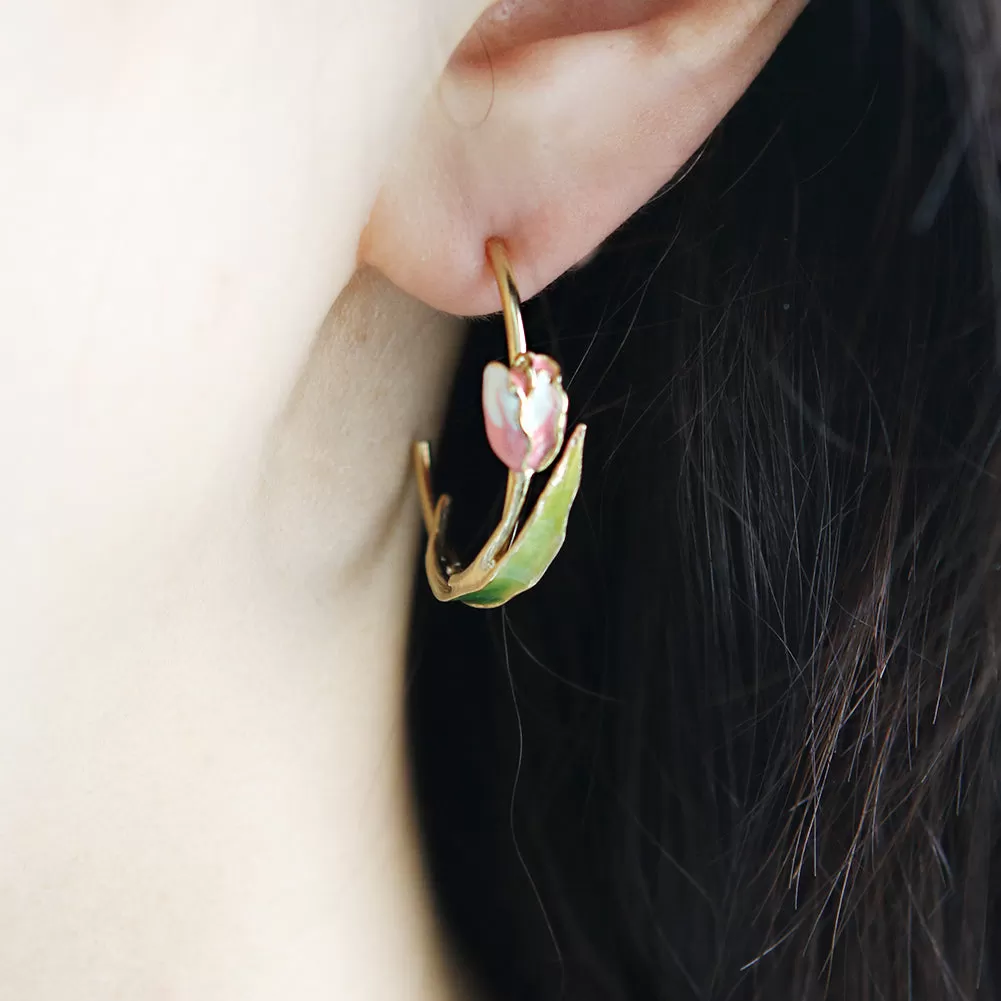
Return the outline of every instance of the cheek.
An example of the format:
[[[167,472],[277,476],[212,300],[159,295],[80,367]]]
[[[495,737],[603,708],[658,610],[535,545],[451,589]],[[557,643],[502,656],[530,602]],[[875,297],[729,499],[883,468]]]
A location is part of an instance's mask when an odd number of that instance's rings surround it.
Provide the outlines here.
[[[0,5],[0,115],[17,108],[17,127],[0,133],[0,327],[5,365],[0,366],[0,441],[7,481],[18,485],[4,498],[4,527],[18,543],[0,568],[0,592],[19,595],[19,609],[34,601],[28,581],[39,578],[38,596],[59,581],[59,608],[87,613],[102,596],[93,581],[134,592],[192,551],[184,540],[203,532],[213,504],[232,508],[234,490],[252,491],[262,444],[290,392],[320,323],[356,266],[356,246],[384,170],[403,133],[410,132],[450,46],[439,4],[417,0],[259,0],[251,15],[235,0],[167,4],[125,3],[114,34],[100,21],[74,37],[73,74],[59,64],[66,41],[28,5]],[[465,27],[451,14],[446,28],[457,35]]]

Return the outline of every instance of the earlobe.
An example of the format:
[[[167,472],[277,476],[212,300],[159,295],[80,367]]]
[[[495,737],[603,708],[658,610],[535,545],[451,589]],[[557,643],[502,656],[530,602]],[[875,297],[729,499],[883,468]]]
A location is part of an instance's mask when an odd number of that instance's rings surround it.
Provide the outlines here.
[[[541,0],[531,3],[505,3],[489,10],[455,53],[439,91],[429,100],[418,127],[389,171],[359,248],[361,259],[381,269],[400,287],[440,309],[469,316],[497,309],[496,291],[483,247],[491,235],[504,238],[526,297],[534,294],[588,254],[671,178],[705,140],[761,68],[804,5],[806,0],[609,0],[598,5],[582,0]]]

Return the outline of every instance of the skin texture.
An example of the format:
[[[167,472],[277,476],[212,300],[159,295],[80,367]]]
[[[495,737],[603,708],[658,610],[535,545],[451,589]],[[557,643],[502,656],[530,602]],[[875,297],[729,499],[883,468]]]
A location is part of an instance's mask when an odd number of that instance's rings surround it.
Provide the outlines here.
[[[424,303],[464,313],[496,309],[482,250],[490,230],[506,238],[527,294],[588,253],[698,146],[770,53],[798,7],[764,0],[606,4],[609,20],[582,26],[567,4],[509,5],[474,28],[486,0],[178,0],[0,0],[0,444],[6,483],[0,506],[0,1000],[124,999],[247,1000],[287,998],[437,999],[470,995],[439,934],[422,874],[408,796],[401,719],[406,624],[420,521],[408,470],[410,440],[435,434],[460,338],[459,324]],[[496,29],[499,53],[490,90],[474,49]],[[411,296],[359,261],[379,267]]]
[[[491,234],[503,234],[524,298],[534,294],[580,260],[650,198],[693,155],[757,73],[804,4],[802,0],[675,0],[577,5],[559,0],[553,3],[515,3],[485,17],[455,55],[439,89],[440,99],[427,104],[404,155],[393,162],[361,247],[364,258],[377,265],[401,287],[438,307],[458,313],[482,313],[496,308],[490,275],[479,249]]]

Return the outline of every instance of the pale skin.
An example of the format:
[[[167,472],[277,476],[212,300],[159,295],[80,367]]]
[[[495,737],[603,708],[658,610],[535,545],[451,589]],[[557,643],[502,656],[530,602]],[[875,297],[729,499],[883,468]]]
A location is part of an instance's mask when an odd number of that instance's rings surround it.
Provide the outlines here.
[[[482,245],[491,234],[505,238],[526,297],[586,255],[689,158],[749,83],[801,9],[800,0],[656,0],[507,3],[484,14],[486,0],[200,0],[196,2],[5,0],[0,1],[0,441],[5,469],[0,525],[0,1000],[47,1001],[120,998],[263,1001],[288,997],[426,1001],[471,996],[439,930],[423,873],[407,785],[401,716],[408,606],[421,518],[410,482],[410,441],[436,434],[463,326],[454,317],[498,308]]]

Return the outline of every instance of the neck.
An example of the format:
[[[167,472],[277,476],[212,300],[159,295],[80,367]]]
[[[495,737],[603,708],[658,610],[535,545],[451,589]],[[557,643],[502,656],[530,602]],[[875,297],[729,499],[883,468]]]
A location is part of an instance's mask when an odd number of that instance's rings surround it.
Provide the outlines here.
[[[410,483],[409,442],[436,429],[458,339],[457,325],[419,306],[369,275],[356,276],[337,302],[285,411],[238,467],[222,467],[211,503],[150,525],[142,550],[162,559],[129,587],[77,596],[74,613],[7,682],[23,693],[24,725],[5,729],[0,761],[37,760],[30,789],[17,789],[17,773],[0,769],[0,800],[8,805],[3,882],[15,889],[0,906],[0,963],[12,994],[62,999],[117,984],[124,994],[221,1000],[283,997],[441,1000],[458,991],[424,886],[408,789],[403,720],[404,655],[419,518]]]

